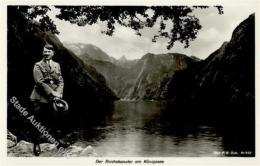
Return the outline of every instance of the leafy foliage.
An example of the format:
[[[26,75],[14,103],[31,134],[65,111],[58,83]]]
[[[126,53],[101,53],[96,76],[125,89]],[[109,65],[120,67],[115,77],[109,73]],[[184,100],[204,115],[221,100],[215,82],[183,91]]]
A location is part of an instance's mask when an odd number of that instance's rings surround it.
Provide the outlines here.
[[[24,28],[22,29],[26,32],[30,32],[28,31],[32,30],[33,26],[38,25],[39,28],[43,31],[50,31],[57,34],[59,33],[57,30],[56,26],[53,21],[48,15],[48,11],[52,10],[47,6],[9,6],[8,11],[9,16],[11,16],[7,18],[11,18],[8,21],[10,24],[9,28],[13,28],[15,26],[11,26],[18,23],[19,24],[20,24],[19,28]],[[38,18],[38,21],[34,21],[37,20]]]
[[[155,42],[161,37],[169,40],[168,43],[167,49],[171,49],[176,41],[183,43],[185,48],[189,47],[189,42],[194,40],[197,36],[198,32],[202,27],[199,22],[199,19],[193,15],[192,16],[192,11],[197,8],[204,9],[209,7],[207,6],[195,6],[191,7],[187,6],[150,6],[152,7],[144,6],[78,6],[55,6],[60,9],[60,14],[57,15],[57,18],[61,19],[80,26],[90,25],[94,24],[98,22],[107,22],[107,30],[101,32],[107,35],[112,36],[115,30],[115,25],[118,24],[122,26],[131,28],[131,29],[135,30],[136,34],[140,36],[143,34],[139,31],[146,27],[151,28],[155,26],[158,21],[160,25],[158,32],[153,36],[152,41]],[[223,6],[216,6],[219,12],[219,14],[223,14]]]
[[[62,20],[68,21],[73,24],[77,24],[79,26],[92,25],[101,22],[105,22],[107,25],[107,29],[101,32],[112,37],[116,27],[115,25],[119,25],[133,29],[140,37],[142,34],[141,29],[155,27],[159,24],[158,31],[152,36],[152,41],[155,42],[160,38],[166,38],[168,41],[167,49],[171,49],[176,41],[183,43],[186,49],[189,45],[190,41],[192,41],[196,38],[199,31],[202,27],[200,24],[199,20],[196,16],[192,15],[192,11],[197,8],[204,9],[209,7],[207,6],[136,6],[54,6],[60,10],[56,17]],[[48,13],[51,9],[47,6],[12,6],[9,11],[12,15],[13,20],[8,21],[11,23],[10,28],[15,27],[22,27],[25,32],[31,30],[33,25],[38,25],[42,31],[49,31],[56,34],[59,33],[52,19],[48,15]],[[223,14],[223,6],[215,6],[218,10],[218,14]],[[16,29],[10,29],[10,31],[15,30]],[[15,24],[17,26],[11,26]]]

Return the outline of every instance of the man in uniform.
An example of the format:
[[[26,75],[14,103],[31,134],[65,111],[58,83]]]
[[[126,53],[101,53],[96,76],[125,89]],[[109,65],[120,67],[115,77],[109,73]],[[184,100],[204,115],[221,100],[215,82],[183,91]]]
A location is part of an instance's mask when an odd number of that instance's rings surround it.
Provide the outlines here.
[[[54,49],[52,45],[46,44],[43,49],[42,53],[43,55],[43,59],[35,64],[33,70],[33,74],[35,85],[30,97],[30,99],[32,102],[35,116],[38,121],[50,128],[55,129],[56,126],[53,115],[54,111],[52,105],[52,98],[62,98],[63,92],[64,83],[63,78],[61,72],[60,65],[52,60],[54,53]],[[33,149],[34,154],[38,156],[41,151],[39,142],[40,134],[37,130],[33,139],[34,146]]]

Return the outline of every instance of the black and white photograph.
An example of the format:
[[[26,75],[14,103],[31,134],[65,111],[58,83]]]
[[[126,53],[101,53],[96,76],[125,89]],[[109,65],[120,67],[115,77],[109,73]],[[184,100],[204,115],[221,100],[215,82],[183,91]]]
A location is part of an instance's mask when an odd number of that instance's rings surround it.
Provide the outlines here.
[[[248,3],[228,5],[217,3],[213,5],[177,5],[173,3],[168,5],[100,5],[86,4],[46,5],[30,4],[26,5],[14,4],[6,5],[7,86],[6,109],[6,124],[7,158],[68,158],[72,157],[97,158],[96,164],[141,164],[164,165],[163,157],[175,158],[188,157],[203,158],[207,157],[220,158],[256,158],[256,84],[255,17],[256,7],[250,0]],[[147,160],[128,160],[128,157],[143,157]],[[124,157],[120,160],[114,160],[113,157]]]

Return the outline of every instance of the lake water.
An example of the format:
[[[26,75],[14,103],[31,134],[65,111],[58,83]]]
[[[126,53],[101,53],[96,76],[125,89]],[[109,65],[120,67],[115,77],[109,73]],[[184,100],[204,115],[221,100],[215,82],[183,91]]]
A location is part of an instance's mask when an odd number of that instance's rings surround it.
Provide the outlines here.
[[[218,135],[214,127],[203,125],[190,128],[173,129],[165,129],[160,123],[155,120],[161,113],[165,106],[164,102],[148,101],[117,101],[114,105],[114,110],[107,116],[103,125],[96,127],[91,131],[87,131],[81,139],[75,144],[83,147],[91,145],[100,156],[119,157],[127,157],[125,156],[134,157],[140,156],[149,157],[164,157],[185,156],[189,157],[198,156],[217,156],[224,150],[222,142],[222,136]]]

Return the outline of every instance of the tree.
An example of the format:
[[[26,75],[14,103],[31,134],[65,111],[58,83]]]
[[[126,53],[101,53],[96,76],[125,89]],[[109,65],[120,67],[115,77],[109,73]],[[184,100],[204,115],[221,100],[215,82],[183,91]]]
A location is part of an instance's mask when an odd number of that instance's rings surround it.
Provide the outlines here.
[[[152,7],[144,6],[72,6],[55,6],[60,9],[60,13],[56,17],[62,20],[69,21],[70,23],[80,25],[78,26],[90,25],[94,24],[98,22],[107,22],[107,30],[101,32],[107,35],[112,36],[115,30],[115,24],[118,24],[122,26],[131,28],[131,29],[135,30],[136,34],[140,36],[143,34],[139,31],[145,27],[153,27],[158,20],[160,24],[158,32],[153,36],[152,41],[156,42],[159,37],[169,39],[167,49],[171,49],[173,47],[174,43],[178,41],[184,44],[185,49],[189,46],[189,42],[194,40],[197,36],[198,32],[202,27],[199,22],[199,20],[196,16],[192,15],[192,11],[197,8],[205,9],[209,6],[191,6],[193,7],[185,6],[150,6]],[[215,6],[218,10],[219,14],[223,14],[223,6]],[[169,22],[171,23],[171,27],[166,28]]]
[[[91,25],[100,22],[107,22],[107,29],[101,32],[107,35],[112,36],[115,30],[115,24],[134,29],[137,35],[141,36],[143,34],[139,31],[146,27],[150,28],[154,27],[157,22],[160,24],[158,32],[152,37],[152,41],[156,42],[159,37],[169,39],[167,49],[171,49],[176,41],[183,43],[186,49],[189,45],[190,41],[196,39],[198,32],[202,27],[199,22],[199,20],[196,16],[192,15],[192,11],[197,8],[204,9],[209,7],[207,6],[133,6],[54,6],[60,10],[56,17],[62,20],[68,21],[73,24],[76,24],[80,26]],[[8,8],[8,14],[12,15],[12,20],[9,20],[8,30],[15,34],[16,29],[11,29],[14,27],[23,28],[23,31],[30,31],[31,27],[36,25],[43,31],[50,31],[55,34],[59,33],[53,21],[48,15],[48,13],[51,9],[47,6],[13,6]],[[223,6],[215,6],[218,10],[218,14],[223,14]],[[11,26],[15,24],[17,26]]]
[[[11,45],[16,41],[21,43],[18,45],[22,45],[23,40],[27,34],[32,32],[35,27],[37,27],[42,31],[49,31],[55,34],[58,34],[59,32],[56,27],[56,26],[53,21],[48,15],[48,11],[52,10],[47,6],[8,6],[8,11],[7,9],[8,16],[8,20],[7,24],[8,28],[8,45]]]
[[[8,30],[10,30],[15,27],[20,28],[21,28],[26,32],[30,31],[33,27],[33,26],[37,25],[43,31],[50,31],[57,34],[58,33],[56,26],[53,21],[48,15],[48,11],[52,10],[47,6],[8,6]],[[38,19],[38,21],[34,21],[37,19]]]

